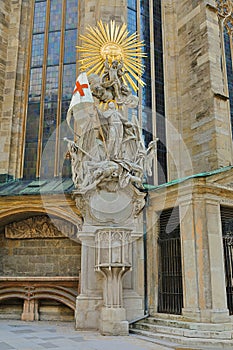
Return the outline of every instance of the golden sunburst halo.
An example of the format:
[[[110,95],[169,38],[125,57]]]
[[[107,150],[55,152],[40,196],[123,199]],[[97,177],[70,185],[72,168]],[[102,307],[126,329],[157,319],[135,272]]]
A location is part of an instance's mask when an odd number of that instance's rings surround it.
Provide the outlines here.
[[[144,70],[144,66],[142,63],[142,58],[147,56],[142,50],[144,45],[143,41],[139,41],[139,37],[136,32],[130,35],[126,24],[124,23],[120,26],[113,21],[105,24],[100,20],[95,27],[88,26],[86,35],[80,35],[80,39],[82,40],[82,46],[77,46],[77,49],[80,54],[80,69],[86,71],[88,75],[92,73],[102,75],[104,71],[104,63],[107,58],[110,64],[115,60],[123,62],[125,73],[123,77],[123,80],[126,85],[131,85],[135,92],[139,89],[137,84],[144,86],[145,84],[141,78]]]

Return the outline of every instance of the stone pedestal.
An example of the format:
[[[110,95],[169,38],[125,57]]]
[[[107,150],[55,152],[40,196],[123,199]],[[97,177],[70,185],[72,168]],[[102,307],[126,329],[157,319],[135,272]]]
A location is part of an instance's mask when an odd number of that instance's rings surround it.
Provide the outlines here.
[[[127,320],[126,322],[126,310],[123,308],[112,308],[104,307],[101,309],[100,318],[100,330],[101,334],[106,335],[128,335],[129,329],[129,325]]]
[[[103,304],[103,301],[102,296],[91,296],[91,295],[87,293],[88,294],[80,294],[77,298],[76,302],[75,321],[76,325],[76,329],[80,330],[84,330],[91,329],[95,330],[99,329],[99,321],[100,311]]]
[[[103,335],[128,335],[128,329],[127,310],[124,306],[123,291],[123,277],[127,272],[131,270],[133,259],[138,266],[138,259],[141,263],[142,239],[142,220],[138,218],[140,212],[143,207],[145,195],[131,185],[123,190],[112,191],[100,190],[92,190],[85,193],[74,192],[75,201],[77,206],[83,214],[83,223],[82,232],[77,233],[82,245],[81,268],[81,292],[77,299],[75,316],[77,329],[99,329]],[[135,315],[135,318],[140,317],[144,310],[143,299],[143,280],[135,270],[133,277],[131,276],[127,282],[129,286],[128,291],[128,299],[133,296],[135,301],[127,302],[126,307],[130,305],[129,314]]]
[[[99,316],[100,310],[103,305],[102,286],[102,277],[96,273],[94,269],[95,265],[95,235],[91,232],[81,232],[77,235],[82,244],[81,255],[81,263],[80,286],[80,294],[76,300],[76,310],[75,314],[76,326],[77,329],[99,329]]]

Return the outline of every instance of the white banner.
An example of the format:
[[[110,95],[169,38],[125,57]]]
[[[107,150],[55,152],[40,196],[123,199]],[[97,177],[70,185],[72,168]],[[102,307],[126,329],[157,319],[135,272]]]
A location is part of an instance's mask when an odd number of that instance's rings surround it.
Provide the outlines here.
[[[85,109],[91,105],[92,107],[94,102],[94,101],[88,81],[86,72],[82,72],[77,78],[69,108],[67,113],[67,117],[66,119],[69,126],[70,126],[70,122],[72,114],[72,110],[75,119],[79,119],[80,117],[80,120],[84,117],[82,112],[81,111]]]

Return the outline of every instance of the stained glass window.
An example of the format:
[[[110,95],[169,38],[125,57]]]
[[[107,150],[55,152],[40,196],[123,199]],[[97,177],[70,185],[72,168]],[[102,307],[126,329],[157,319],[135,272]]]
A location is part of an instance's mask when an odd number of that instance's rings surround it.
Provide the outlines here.
[[[51,0],[50,12],[50,16],[49,31],[54,31],[61,30],[62,11],[62,0]]]
[[[77,30],[75,29],[73,30],[69,30],[65,32],[65,48],[64,59],[64,63],[72,63],[76,61],[76,53],[74,49],[73,51],[73,47],[74,43],[76,43],[77,34]]]
[[[32,69],[31,70],[30,84],[29,97],[29,102],[36,102],[40,100],[41,92],[41,88],[42,72],[42,68],[34,68]]]
[[[136,12],[137,4],[137,0],[128,0],[128,8],[134,9]]]
[[[232,134],[233,132],[233,78],[232,59],[232,55],[230,42],[230,38],[228,33],[226,29],[224,31],[225,50],[226,64],[227,71],[228,89],[229,93],[230,111],[231,116]]]
[[[51,134],[55,131],[56,125],[56,120],[54,117],[57,113],[57,105],[56,101],[52,101],[45,103],[44,110],[44,114],[43,133],[43,142],[47,142],[49,137],[52,137],[54,140],[55,135],[53,135]]]
[[[42,34],[37,34],[33,36],[32,52],[31,65],[33,67],[37,66],[41,66],[43,65],[44,47],[44,33]]]
[[[49,39],[48,50],[47,65],[55,65],[59,64],[60,44],[60,37],[61,33],[59,32],[52,32],[50,33],[49,34]]]
[[[140,28],[140,39],[145,41],[144,51],[148,56],[142,59],[145,67],[144,73],[142,78],[146,85],[142,90],[141,104],[142,124],[143,134],[146,145],[156,136],[161,140],[158,143],[157,161],[158,175],[158,184],[166,182],[167,176],[166,151],[165,113],[164,90],[163,59],[161,6],[161,0],[153,0],[153,21],[154,43],[154,63],[155,77],[152,77],[151,72],[151,58],[150,54],[151,48],[151,23],[151,14],[149,1],[145,0],[128,0],[128,29],[131,34]],[[156,120],[152,122],[152,86],[155,93],[155,98]],[[137,8],[140,8],[140,24],[137,23]],[[156,124],[157,135],[152,135],[153,123]]]
[[[41,2],[35,3],[34,16],[34,22],[33,29],[33,33],[40,33],[44,32],[45,28],[46,12],[46,7],[47,3],[48,2],[45,1]]]
[[[163,61],[162,27],[161,8],[161,0],[154,0],[154,14],[153,12],[154,20],[154,32],[155,64],[155,81],[156,103],[156,126],[157,136],[159,140],[157,144],[158,149],[157,153],[158,165],[158,183],[160,184],[167,181],[166,141],[166,131],[165,112],[164,89]]]
[[[141,38],[144,42],[144,47],[143,49],[147,56],[142,60],[145,68],[144,69],[143,80],[146,84],[146,87],[142,91],[142,122],[144,138],[146,145],[153,139],[152,130],[153,130],[152,125],[152,115],[151,111],[152,107],[151,100],[151,69],[150,46],[150,29],[149,25],[150,21],[149,6],[149,2],[144,0],[140,0],[140,32]]]
[[[65,100],[70,100],[72,96],[73,89],[75,84],[75,80],[74,78],[76,75],[76,64],[71,64],[67,65],[64,65],[63,72],[63,90],[62,99]],[[72,81],[73,83],[74,84],[72,86],[71,83]]]
[[[36,169],[37,155],[38,133],[39,124],[40,112],[40,103],[32,103],[28,105],[28,112],[27,125],[26,134],[25,151],[24,160],[27,165],[24,169],[24,177],[27,178],[35,178],[36,176]]]
[[[65,27],[66,29],[70,29],[77,28],[77,0],[67,0],[67,4],[66,19],[66,23]]]
[[[128,20],[128,29],[130,33],[135,33],[133,32],[137,31],[137,14],[135,10],[130,8],[128,8],[128,16],[127,14]]]
[[[45,101],[57,101],[58,95],[58,74],[59,66],[53,66],[47,68],[46,83]]]
[[[54,0],[46,1],[35,1],[34,10],[34,19],[32,33],[31,65],[29,86],[27,116],[25,142],[24,167],[24,178],[33,178],[40,176],[44,178],[62,175],[70,176],[70,166],[66,159],[67,145],[63,140],[64,137],[71,136],[65,122],[66,116],[76,79],[76,58],[78,6],[78,0]],[[59,167],[55,163],[55,159],[59,163]],[[65,20],[62,22],[63,14]],[[64,51],[62,55],[61,47]]]
[[[233,136],[233,12],[232,1],[222,0],[215,0],[217,11],[218,9],[219,23],[221,35],[220,37],[221,45],[221,65],[223,76],[223,93],[229,95],[230,113],[231,124],[232,138]],[[226,84],[228,86],[228,90],[227,88]]]

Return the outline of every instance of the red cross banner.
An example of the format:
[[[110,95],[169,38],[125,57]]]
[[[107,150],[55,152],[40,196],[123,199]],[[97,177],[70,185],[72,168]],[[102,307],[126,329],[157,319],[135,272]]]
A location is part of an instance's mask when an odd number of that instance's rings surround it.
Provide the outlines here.
[[[69,126],[70,126],[70,122],[72,114],[73,111],[73,115],[75,119],[82,119],[83,115],[82,111],[87,109],[88,107],[93,106],[94,101],[88,81],[86,72],[82,72],[77,78],[73,92],[73,94],[67,114],[67,118],[66,119]]]

